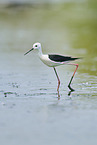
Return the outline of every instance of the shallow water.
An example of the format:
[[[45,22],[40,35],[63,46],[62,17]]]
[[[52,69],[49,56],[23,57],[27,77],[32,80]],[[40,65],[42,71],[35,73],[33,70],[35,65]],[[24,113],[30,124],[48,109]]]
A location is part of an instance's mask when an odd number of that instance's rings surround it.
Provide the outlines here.
[[[24,7],[20,6],[16,7],[7,7],[0,9],[0,35],[1,33],[0,42],[0,141],[2,145],[8,144],[13,145],[21,144],[25,145],[28,144],[57,145],[62,144],[73,145],[77,144],[81,145],[84,144],[86,145],[97,144],[97,124],[96,126],[97,118],[97,47],[96,28],[97,19],[96,14],[97,12],[95,3],[91,2],[89,3],[74,3],[54,5],[35,5]],[[32,47],[32,43],[36,42],[37,41],[42,42],[43,52],[46,53],[60,53],[64,55],[69,55],[83,58],[75,63],[79,63],[79,67],[74,79],[72,83],[72,87],[76,90],[68,96],[69,90],[67,86],[75,68],[71,66],[64,65],[56,68],[60,77],[61,83],[59,94],[60,94],[60,99],[58,98],[57,89],[57,80],[55,75],[53,69],[46,66],[41,62],[34,52],[24,57],[24,53]]]

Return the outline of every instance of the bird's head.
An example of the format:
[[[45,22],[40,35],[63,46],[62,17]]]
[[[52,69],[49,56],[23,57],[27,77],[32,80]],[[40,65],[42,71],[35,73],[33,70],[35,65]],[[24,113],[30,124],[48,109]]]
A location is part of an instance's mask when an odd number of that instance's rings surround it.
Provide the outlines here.
[[[37,50],[35,51],[41,52],[41,44],[37,42],[38,43],[34,43],[32,48],[23,55],[25,55],[32,51],[33,50]]]
[[[41,44],[37,42],[38,43],[34,43],[33,45],[33,49],[36,50],[40,50],[41,48]]]

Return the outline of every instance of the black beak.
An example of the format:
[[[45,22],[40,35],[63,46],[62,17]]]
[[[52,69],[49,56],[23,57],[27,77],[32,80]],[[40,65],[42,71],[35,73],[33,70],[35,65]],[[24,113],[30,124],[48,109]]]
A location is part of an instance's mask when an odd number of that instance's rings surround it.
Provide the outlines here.
[[[23,55],[26,55],[27,54],[35,48],[32,48]]]

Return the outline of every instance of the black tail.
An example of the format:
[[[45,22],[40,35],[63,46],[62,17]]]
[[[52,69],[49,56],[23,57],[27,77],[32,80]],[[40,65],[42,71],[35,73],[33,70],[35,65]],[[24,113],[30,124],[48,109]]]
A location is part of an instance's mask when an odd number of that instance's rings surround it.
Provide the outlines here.
[[[71,56],[70,60],[71,60],[82,59],[80,58],[72,58]]]

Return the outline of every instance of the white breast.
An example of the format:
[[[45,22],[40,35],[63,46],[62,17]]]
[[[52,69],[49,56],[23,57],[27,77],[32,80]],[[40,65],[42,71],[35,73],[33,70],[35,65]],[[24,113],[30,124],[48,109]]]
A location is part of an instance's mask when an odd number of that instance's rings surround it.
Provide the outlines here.
[[[48,56],[49,55],[45,55],[43,54],[39,56],[40,60],[45,64],[50,67],[54,67],[60,65],[62,63],[56,62],[55,62],[49,59]]]

